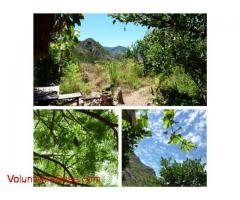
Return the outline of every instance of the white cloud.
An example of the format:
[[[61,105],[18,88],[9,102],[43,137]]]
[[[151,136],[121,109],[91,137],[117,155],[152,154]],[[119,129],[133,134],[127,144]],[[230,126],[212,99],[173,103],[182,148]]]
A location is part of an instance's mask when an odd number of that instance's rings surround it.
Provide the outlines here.
[[[205,131],[206,124],[206,120],[202,119],[201,118],[201,122],[200,120],[199,122],[195,124],[194,129],[194,131],[196,131],[200,133],[201,133]]]
[[[182,110],[176,110],[174,118],[175,117],[176,118],[181,114],[183,114]]]
[[[201,139],[200,135],[199,135],[195,133],[195,134],[191,132],[190,132],[184,137],[188,140],[191,140],[194,144],[198,144],[199,145],[201,141]]]
[[[188,124],[189,125],[195,120],[198,115],[198,111],[194,110],[196,111],[192,111],[189,115]]]
[[[194,136],[191,138],[191,140],[192,142],[196,144],[199,144],[201,140],[201,137],[198,135]]]
[[[202,148],[206,148],[207,145],[206,142],[201,142],[201,144],[200,142],[198,146]]]
[[[176,159],[176,162],[179,163],[183,163],[184,160],[182,159]]]
[[[158,115],[161,115],[163,110],[161,109],[154,110],[150,109],[148,113],[151,114],[156,115],[154,116]]]

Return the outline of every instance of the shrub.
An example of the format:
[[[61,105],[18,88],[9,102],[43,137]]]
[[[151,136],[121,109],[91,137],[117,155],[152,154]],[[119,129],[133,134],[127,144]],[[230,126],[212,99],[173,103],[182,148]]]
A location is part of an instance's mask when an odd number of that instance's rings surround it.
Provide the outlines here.
[[[201,92],[199,88],[189,75],[185,73],[184,69],[180,67],[175,67],[170,75],[161,74],[158,76],[157,91],[156,97],[154,101],[156,104],[163,105],[200,105],[204,104],[204,99],[199,95]]]
[[[89,87],[87,83],[87,80],[83,73],[81,71],[79,65],[75,64],[71,64],[67,67],[66,67],[63,73],[63,77],[61,78],[60,87],[62,93],[67,93],[80,92],[83,94],[85,94],[89,92]]]

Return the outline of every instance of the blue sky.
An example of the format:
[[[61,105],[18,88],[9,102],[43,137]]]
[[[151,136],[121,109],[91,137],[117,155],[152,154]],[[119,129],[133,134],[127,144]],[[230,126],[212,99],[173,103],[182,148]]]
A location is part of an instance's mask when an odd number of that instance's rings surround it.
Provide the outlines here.
[[[79,40],[81,41],[84,40],[88,38],[92,38],[97,41],[104,46],[111,47],[117,46],[119,45],[127,47],[137,40],[143,38],[148,29],[145,27],[137,26],[132,23],[130,23],[126,25],[122,23],[118,22],[117,22],[113,25],[112,20],[113,22],[112,18],[107,16],[107,14],[84,14],[84,20],[81,21],[81,26],[77,28],[80,30],[80,36]],[[124,31],[124,28],[126,28],[126,31]]]
[[[177,162],[181,162],[186,159],[189,158],[193,159],[197,158],[201,158],[202,162],[206,162],[207,137],[206,133],[207,131],[207,127],[206,110],[198,110],[196,109],[192,110],[176,110],[175,121],[179,122],[178,125],[182,127],[181,132],[185,138],[191,141],[199,147],[193,150],[188,153],[180,150],[180,145],[173,145],[167,144],[169,140],[170,134],[166,134],[162,133],[167,130],[163,128],[163,124],[162,120],[163,116],[163,110],[149,110],[148,115],[149,120],[149,124],[148,129],[152,131],[152,137],[146,137],[139,142],[138,146],[135,150],[135,153],[140,159],[144,164],[154,169],[157,176],[159,176],[160,164],[160,158],[162,157],[166,158],[171,157],[177,161]]]

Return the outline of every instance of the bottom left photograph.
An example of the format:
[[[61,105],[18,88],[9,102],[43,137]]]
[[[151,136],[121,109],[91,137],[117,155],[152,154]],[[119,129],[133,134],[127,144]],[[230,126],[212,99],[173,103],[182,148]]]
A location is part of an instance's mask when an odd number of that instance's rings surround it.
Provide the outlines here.
[[[38,109],[33,111],[34,119],[34,132],[33,163],[34,185],[35,187],[54,186],[73,187],[118,186],[118,116],[115,110],[54,110]]]

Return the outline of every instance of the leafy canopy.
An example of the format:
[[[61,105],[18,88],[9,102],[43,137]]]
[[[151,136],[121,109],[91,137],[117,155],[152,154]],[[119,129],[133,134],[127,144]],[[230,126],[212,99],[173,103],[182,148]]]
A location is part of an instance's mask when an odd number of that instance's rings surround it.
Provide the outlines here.
[[[93,111],[81,110],[34,110],[34,122],[35,126],[34,133],[34,176],[43,178],[56,177],[54,178],[70,179],[70,181],[57,181],[49,180],[45,183],[36,182],[34,186],[42,186],[47,185],[54,186],[58,185],[65,186],[92,186],[113,185],[112,181],[117,175],[117,140],[117,118],[115,114],[107,110],[97,110]],[[100,176],[100,182],[83,182],[83,179],[87,177],[94,177],[96,176]],[[102,172],[104,172],[105,176],[101,176]]]
[[[201,159],[188,159],[184,161],[181,163],[176,162],[176,161],[172,162],[171,159],[161,158],[161,163],[162,167],[160,171],[160,175],[159,182],[161,186],[188,186],[192,187],[201,186],[206,186],[207,182],[207,173],[205,169],[206,164],[201,162]]]

